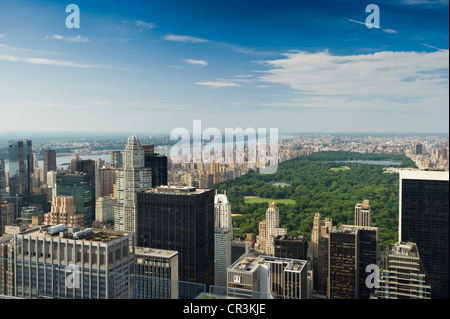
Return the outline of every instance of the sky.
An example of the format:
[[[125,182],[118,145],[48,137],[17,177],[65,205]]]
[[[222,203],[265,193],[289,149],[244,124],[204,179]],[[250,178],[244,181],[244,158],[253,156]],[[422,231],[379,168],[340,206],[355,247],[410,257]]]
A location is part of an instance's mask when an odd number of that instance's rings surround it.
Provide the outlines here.
[[[66,1],[0,0],[0,133],[23,132],[122,132],[131,134],[141,132],[168,134],[180,126],[192,132],[194,120],[201,120],[202,129],[213,127],[223,131],[227,128],[276,128],[281,132],[387,132],[391,133],[428,132],[449,133],[449,0],[373,0],[369,1],[317,0],[304,1],[276,0],[136,0],[122,1],[72,0]],[[79,7],[79,28],[67,28],[66,19],[73,13],[65,8],[74,3]],[[379,7],[379,19],[366,20],[375,11],[365,10],[371,3]]]

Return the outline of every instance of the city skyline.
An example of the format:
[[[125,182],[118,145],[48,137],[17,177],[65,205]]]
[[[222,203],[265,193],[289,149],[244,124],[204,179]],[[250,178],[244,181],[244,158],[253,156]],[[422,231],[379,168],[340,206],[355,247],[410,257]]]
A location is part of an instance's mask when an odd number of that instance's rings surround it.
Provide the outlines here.
[[[273,1],[229,1],[225,2],[189,1],[116,2],[76,0],[80,10],[80,28],[67,29],[65,22],[69,14],[65,10],[68,4],[48,1],[3,1],[0,7],[0,85],[1,103],[0,133],[4,135],[19,131],[30,134],[34,132],[111,132],[129,134],[142,132],[169,133],[177,127],[184,127],[191,131],[193,120],[202,120],[203,128],[216,127],[223,131],[226,127],[275,127],[281,132],[355,133],[359,132],[426,133],[448,133],[448,1],[403,0],[374,2],[380,9],[380,28],[368,28],[365,22],[370,13],[365,11],[368,4],[355,1],[284,1],[282,5]]]

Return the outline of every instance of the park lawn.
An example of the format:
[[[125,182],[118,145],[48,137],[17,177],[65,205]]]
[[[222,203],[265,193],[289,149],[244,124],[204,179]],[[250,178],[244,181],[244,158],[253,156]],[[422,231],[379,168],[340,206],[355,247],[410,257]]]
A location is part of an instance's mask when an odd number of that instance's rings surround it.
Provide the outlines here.
[[[332,168],[329,170],[334,171],[336,172],[337,171],[343,171],[350,170],[350,167],[346,166],[340,166],[342,167]]]
[[[276,202],[277,204],[294,205],[295,203],[295,201],[291,199],[272,199],[264,198],[253,196],[244,196],[244,201],[246,204],[259,203],[263,203]]]

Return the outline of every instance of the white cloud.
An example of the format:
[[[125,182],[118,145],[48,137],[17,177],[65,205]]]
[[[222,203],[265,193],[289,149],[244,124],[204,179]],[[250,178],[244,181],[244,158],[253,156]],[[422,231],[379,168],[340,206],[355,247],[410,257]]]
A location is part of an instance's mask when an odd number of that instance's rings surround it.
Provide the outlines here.
[[[186,36],[170,34],[168,34],[164,36],[164,39],[168,41],[182,42],[185,43],[201,43],[210,42],[207,40],[202,38],[190,36]]]
[[[318,53],[296,52],[285,54],[286,58],[263,62],[269,69],[259,79],[264,82],[284,84],[295,90],[299,97],[291,101],[264,105],[275,107],[323,107],[338,108],[397,109],[407,110],[411,107],[424,109],[430,106],[430,101],[435,102],[431,105],[441,108],[448,108],[449,82],[448,78],[449,64],[449,50],[442,50],[435,52],[396,52],[386,51],[363,55],[336,56],[331,54],[327,51]]]
[[[0,34],[0,38],[6,37],[6,34]]]
[[[201,85],[208,86],[212,88],[217,88],[230,87],[234,87],[241,86],[238,84],[233,82],[219,81],[207,81],[205,82],[198,82],[195,84]]]
[[[88,42],[88,38],[87,37],[83,37],[80,35],[70,37],[66,37],[61,35],[56,35],[56,34],[51,36],[47,35],[42,39],[45,40],[54,40],[63,41],[71,43],[81,42],[85,43]]]
[[[130,23],[134,25],[140,29],[140,31],[143,31],[152,29],[156,26],[154,25],[156,24],[148,22],[140,20],[134,19],[135,20],[131,20],[125,19],[127,20],[123,20],[123,23]]]
[[[208,62],[204,60],[189,59],[185,59],[184,61],[192,65],[207,66],[208,64]]]
[[[0,60],[12,62],[23,62],[31,64],[45,65],[58,66],[68,67],[85,68],[95,68],[94,66],[68,61],[40,58],[19,58],[15,56],[5,55],[0,55]]]

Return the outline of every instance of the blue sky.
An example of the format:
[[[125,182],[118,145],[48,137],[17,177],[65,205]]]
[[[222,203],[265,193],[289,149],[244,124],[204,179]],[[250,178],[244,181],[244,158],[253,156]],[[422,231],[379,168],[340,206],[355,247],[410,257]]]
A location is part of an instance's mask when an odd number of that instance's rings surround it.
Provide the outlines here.
[[[202,128],[276,128],[283,132],[448,132],[449,100],[448,1],[416,0],[369,1],[332,1],[214,0],[179,1],[167,0],[96,1],[90,0],[50,1],[0,0],[0,132],[23,131],[99,131],[166,133],[177,127],[184,127],[192,131],[192,120],[202,120]],[[80,7],[80,28],[67,28],[65,7],[72,3]],[[369,28],[365,25],[367,4],[377,4],[380,10],[380,28]]]

